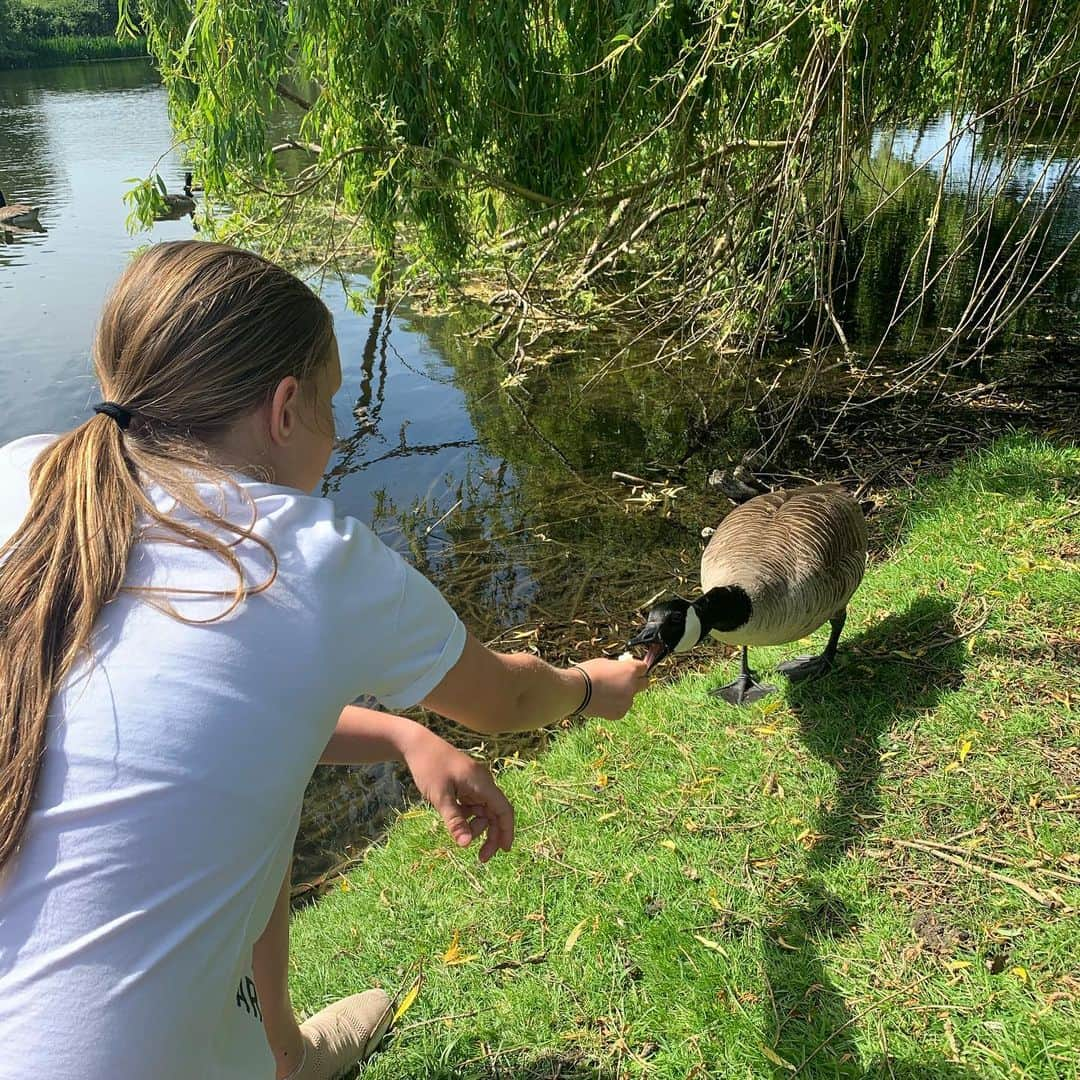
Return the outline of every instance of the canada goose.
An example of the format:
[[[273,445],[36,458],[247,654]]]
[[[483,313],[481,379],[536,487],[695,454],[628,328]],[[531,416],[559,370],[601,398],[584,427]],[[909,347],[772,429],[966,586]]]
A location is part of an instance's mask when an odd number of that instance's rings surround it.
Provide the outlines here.
[[[32,228],[39,225],[38,219],[39,209],[27,204],[8,204],[4,194],[0,190],[0,225],[6,225],[28,227]]]
[[[156,215],[156,220],[173,220],[193,213],[196,207],[196,203],[192,191],[192,173],[187,171],[182,194],[169,193],[162,191],[161,197],[165,205],[165,210]]]
[[[656,605],[648,612],[645,626],[628,644],[648,646],[646,659],[650,668],[668,653],[689,651],[708,636],[742,647],[740,677],[713,692],[732,704],[750,703],[776,689],[758,682],[748,663],[748,645],[778,645],[803,638],[829,620],[832,630],[823,654],[783,662],[777,669],[794,681],[825,672],[831,666],[846,617],[846,605],[862,580],[866,564],[867,538],[865,520],[858,503],[838,485],[832,484],[756,496],[731,511],[716,529],[701,557],[702,596],[691,602],[679,597]]]

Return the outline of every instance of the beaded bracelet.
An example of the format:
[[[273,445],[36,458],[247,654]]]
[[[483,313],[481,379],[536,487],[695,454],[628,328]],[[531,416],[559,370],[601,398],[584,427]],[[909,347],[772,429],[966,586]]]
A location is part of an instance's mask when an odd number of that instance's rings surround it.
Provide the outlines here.
[[[591,700],[593,689],[592,681],[588,673],[580,666],[574,665],[574,667],[582,676],[585,682],[586,689],[584,698],[582,702],[579,706],[571,715],[576,716],[582,715],[589,704]]]

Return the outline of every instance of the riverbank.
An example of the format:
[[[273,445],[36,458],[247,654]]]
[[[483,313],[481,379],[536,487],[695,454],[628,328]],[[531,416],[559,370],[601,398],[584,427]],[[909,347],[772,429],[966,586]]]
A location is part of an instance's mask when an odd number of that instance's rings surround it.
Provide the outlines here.
[[[20,41],[13,45],[5,45],[0,51],[0,69],[18,69],[56,67],[73,63],[146,58],[147,50],[145,39],[119,41],[113,34],[41,38]]]
[[[396,1043],[364,1077],[493,1077],[884,1076],[941,1078],[1069,1075],[1080,1011],[1074,958],[1080,950],[1080,761],[1076,753],[1077,617],[1080,612],[1080,451],[1016,435],[895,503],[881,527],[893,535],[854,601],[838,669],[826,680],[784,691],[742,712],[706,694],[729,675],[730,660],[648,692],[622,724],[591,722],[561,736],[551,751],[530,763],[506,762],[502,779],[519,812],[516,850],[485,868],[447,845],[432,812],[411,810],[358,868],[294,921],[294,994],[304,1012],[372,983],[403,993],[422,970],[421,991],[400,1022]],[[754,654],[765,671],[792,647]]]

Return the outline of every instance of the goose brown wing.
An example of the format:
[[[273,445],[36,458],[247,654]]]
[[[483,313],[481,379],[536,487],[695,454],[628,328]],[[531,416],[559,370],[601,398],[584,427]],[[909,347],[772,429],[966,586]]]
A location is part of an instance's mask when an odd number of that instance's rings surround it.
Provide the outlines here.
[[[860,568],[858,577],[851,585],[851,592],[858,585],[864,567],[867,544],[865,519],[857,502],[837,484],[793,490],[776,514],[776,526],[797,558],[799,576],[843,573],[854,561]]]
[[[860,507],[839,485],[822,485],[761,495],[732,510],[720,524],[702,556],[701,573],[703,591],[722,585],[739,585],[749,593],[765,632],[777,638],[786,632],[804,634],[841,610],[862,579],[866,554],[866,527]]]
[[[767,585],[785,581],[793,569],[789,550],[777,528],[778,513],[791,496],[788,492],[780,491],[753,498],[732,510],[720,523],[702,555],[701,564],[701,581],[703,591],[726,585],[740,585],[753,595]]]

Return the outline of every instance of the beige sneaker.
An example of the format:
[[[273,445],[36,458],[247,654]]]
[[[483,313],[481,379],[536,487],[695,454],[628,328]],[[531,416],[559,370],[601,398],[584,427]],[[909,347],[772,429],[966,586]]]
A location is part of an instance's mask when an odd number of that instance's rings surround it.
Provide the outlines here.
[[[387,1033],[393,1019],[393,1002],[383,990],[375,989],[347,997],[328,1006],[299,1026],[304,1040],[304,1056],[296,1070],[292,1072],[287,1080],[332,1080],[364,1061],[374,1053]]]

